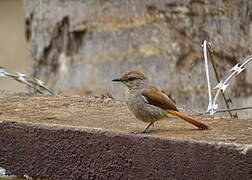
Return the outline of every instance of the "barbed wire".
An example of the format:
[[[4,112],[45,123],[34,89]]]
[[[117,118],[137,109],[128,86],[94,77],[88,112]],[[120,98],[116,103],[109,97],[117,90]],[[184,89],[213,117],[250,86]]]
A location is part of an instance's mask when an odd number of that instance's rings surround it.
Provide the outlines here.
[[[207,81],[208,93],[208,99],[209,97],[208,102],[209,100],[207,111],[208,113],[212,108],[213,110],[212,97],[212,92],[210,80],[209,70],[208,63],[208,53],[207,46],[208,42],[205,40],[203,43],[203,52],[205,64],[205,68]]]
[[[248,106],[250,107],[244,107],[236,108],[228,109],[216,110],[215,113],[220,113],[225,112],[236,111],[245,110],[252,109],[252,106]]]
[[[38,79],[29,77],[26,75],[18,72],[15,74],[10,73],[5,70],[5,68],[1,67],[0,68],[0,77],[8,77],[12,78],[17,81],[24,84],[29,87],[33,89],[41,94],[45,94],[45,92],[47,92],[52,95],[55,95],[55,93],[46,87],[42,81]]]
[[[203,43],[203,50],[204,56],[205,66],[207,81],[208,90],[209,100],[207,111],[210,115],[212,115],[216,113],[225,112],[237,111],[239,110],[252,109],[252,107],[243,107],[239,108],[229,109],[229,105],[228,107],[224,94],[224,93],[226,89],[229,85],[230,80],[234,77],[236,76],[246,69],[246,67],[245,66],[252,61],[252,55],[251,55],[247,57],[242,61],[245,63],[238,63],[233,67],[230,70],[230,72],[233,72],[225,79],[220,81],[214,88],[214,89],[218,89],[213,100],[212,99],[212,91],[211,87],[209,71],[208,62],[208,52],[210,47],[211,49],[210,43],[205,40]],[[228,109],[220,110],[216,110],[218,109],[218,105],[216,102],[220,93],[222,93]]]

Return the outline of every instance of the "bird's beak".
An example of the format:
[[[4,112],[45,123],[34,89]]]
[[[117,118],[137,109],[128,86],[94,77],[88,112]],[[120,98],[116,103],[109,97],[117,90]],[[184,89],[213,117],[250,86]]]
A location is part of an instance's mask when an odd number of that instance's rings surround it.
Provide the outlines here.
[[[121,78],[115,78],[117,79],[113,79],[112,81],[118,82],[122,82],[125,81]]]

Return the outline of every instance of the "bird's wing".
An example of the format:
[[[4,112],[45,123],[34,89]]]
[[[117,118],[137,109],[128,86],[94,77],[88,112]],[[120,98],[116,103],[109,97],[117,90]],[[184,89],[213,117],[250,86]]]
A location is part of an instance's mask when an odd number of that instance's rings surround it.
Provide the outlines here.
[[[174,102],[165,94],[157,88],[155,87],[151,87],[144,90],[143,90],[142,94],[148,103],[152,105],[157,106],[165,110],[173,110],[178,111],[176,106]]]

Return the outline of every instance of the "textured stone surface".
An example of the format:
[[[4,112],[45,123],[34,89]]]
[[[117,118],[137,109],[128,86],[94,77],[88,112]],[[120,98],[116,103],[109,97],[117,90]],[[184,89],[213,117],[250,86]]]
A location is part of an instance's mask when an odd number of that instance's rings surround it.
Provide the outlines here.
[[[2,121],[0,125],[0,141],[2,145],[0,148],[0,166],[5,168],[12,173],[21,176],[25,174],[34,177],[40,177],[58,180],[71,179],[202,179],[209,180],[214,179],[219,180],[238,179],[249,180],[251,176],[252,150],[251,147],[246,149],[239,149],[239,147],[234,145],[216,144],[211,144],[200,142],[171,139],[167,138],[163,139],[151,137],[144,137],[92,129],[67,127],[59,126],[23,123],[6,121]]]
[[[34,64],[32,74],[45,81],[50,87],[56,91],[87,94],[89,93],[109,91],[117,98],[123,98],[122,87],[111,84],[111,80],[122,72],[131,69],[143,70],[156,83],[160,84],[164,89],[168,89],[169,93],[176,102],[186,107],[190,107],[198,111],[206,110],[208,104],[204,69],[201,50],[201,43],[206,39],[210,41],[215,51],[214,56],[220,76],[224,77],[229,69],[243,58],[252,53],[251,45],[252,41],[252,17],[250,9],[252,9],[252,0],[231,0],[227,1],[195,0],[186,1],[182,0],[126,0],[122,1],[110,0],[105,1],[95,0],[70,0],[66,1],[60,0],[40,0],[36,1],[24,0],[24,4],[26,23],[26,36],[31,45],[31,52]],[[234,106],[244,106],[251,103],[251,89],[249,72],[241,74],[233,84],[231,91],[226,91],[227,95],[233,97]],[[213,75],[212,81],[216,86],[216,81]]]
[[[142,129],[148,124],[138,121],[129,111],[125,103],[105,97],[91,97],[69,96],[36,96],[29,94],[16,94],[5,92],[0,93],[0,119],[9,120],[48,124],[56,124],[70,126],[84,127],[105,129],[107,130],[127,133]],[[174,118],[157,122],[154,127],[151,127],[152,133],[148,134],[151,136],[169,138],[203,141],[210,143],[232,143],[248,145],[248,144],[252,144],[252,124],[250,119],[232,119],[224,117],[212,117],[181,109],[181,110],[206,124],[210,127],[210,131],[201,131],[190,124],[177,118]]]
[[[130,131],[143,128],[144,124],[136,121],[129,113],[124,103],[105,97],[55,96],[35,96],[30,94],[5,92],[0,91],[0,166],[12,174],[20,176],[27,175],[31,177],[36,177],[59,180],[70,179],[184,179],[225,180],[236,179],[249,180],[251,176],[252,162],[252,136],[251,131],[252,125],[250,120],[229,119],[217,117],[213,118],[186,111],[199,120],[209,125],[211,129],[207,131],[201,131],[196,129],[189,124],[177,119],[173,119],[156,123],[150,134],[142,135],[134,135],[129,133]]]

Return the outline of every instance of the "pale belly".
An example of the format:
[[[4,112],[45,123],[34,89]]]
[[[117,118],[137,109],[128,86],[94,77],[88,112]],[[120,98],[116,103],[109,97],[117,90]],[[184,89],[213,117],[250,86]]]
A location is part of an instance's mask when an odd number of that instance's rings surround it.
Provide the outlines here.
[[[130,111],[130,112],[134,114],[136,118],[142,121],[147,122],[155,122],[162,119],[167,118],[166,112],[160,108],[153,105],[151,105],[145,102],[143,98],[140,96],[132,96],[128,98],[127,104]]]

